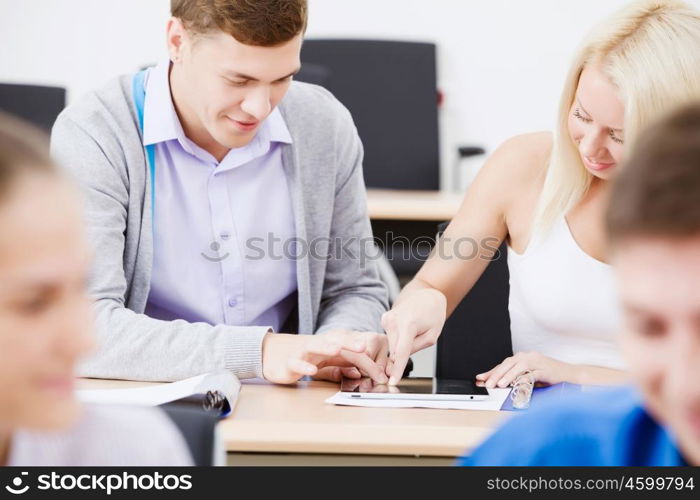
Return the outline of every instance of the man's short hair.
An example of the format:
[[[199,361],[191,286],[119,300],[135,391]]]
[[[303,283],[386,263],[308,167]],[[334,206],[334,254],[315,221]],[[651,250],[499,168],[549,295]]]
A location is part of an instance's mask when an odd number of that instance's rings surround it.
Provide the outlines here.
[[[653,237],[682,238],[700,236],[700,102],[675,111],[643,132],[638,139],[634,148],[614,182],[607,215],[607,230],[612,244],[628,238]]]
[[[204,34],[221,31],[232,36],[238,41],[247,45],[270,47],[279,45],[288,41],[305,31],[307,22],[307,0],[171,0],[171,15],[181,20],[185,28],[196,34]]]

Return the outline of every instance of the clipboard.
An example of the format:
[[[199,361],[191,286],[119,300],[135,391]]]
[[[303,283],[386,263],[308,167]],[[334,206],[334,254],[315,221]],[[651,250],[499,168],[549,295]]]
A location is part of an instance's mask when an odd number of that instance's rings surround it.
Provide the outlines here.
[[[143,406],[163,406],[167,405],[188,406],[194,406],[208,412],[213,412],[222,418],[228,416],[235,406],[240,390],[240,381],[228,371],[200,375],[176,382],[153,385],[145,387],[110,389],[82,390],[75,391],[79,401],[88,403]]]
[[[228,399],[221,391],[215,390],[204,393],[198,393],[166,403],[159,405],[161,407],[192,407],[214,415],[220,418],[224,418],[230,415],[232,408]]]

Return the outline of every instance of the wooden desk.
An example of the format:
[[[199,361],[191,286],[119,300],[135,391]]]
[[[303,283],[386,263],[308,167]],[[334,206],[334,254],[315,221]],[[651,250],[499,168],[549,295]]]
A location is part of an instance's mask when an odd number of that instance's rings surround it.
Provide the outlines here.
[[[321,382],[301,382],[295,386],[277,386],[264,383],[244,383],[233,415],[221,422],[220,429],[229,457],[229,464],[272,463],[282,465],[320,464],[379,463],[387,465],[405,464],[408,457],[412,457],[411,463],[448,464],[457,456],[481,442],[507,414],[507,412],[448,410],[344,407],[325,404],[324,400],[339,390],[337,384]],[[104,388],[149,385],[136,382],[93,380],[80,380],[80,388]],[[435,458],[426,462],[417,462],[414,457]]]
[[[367,189],[369,219],[378,220],[384,219],[391,220],[432,221],[448,221],[457,213],[463,198],[463,194],[437,191]]]

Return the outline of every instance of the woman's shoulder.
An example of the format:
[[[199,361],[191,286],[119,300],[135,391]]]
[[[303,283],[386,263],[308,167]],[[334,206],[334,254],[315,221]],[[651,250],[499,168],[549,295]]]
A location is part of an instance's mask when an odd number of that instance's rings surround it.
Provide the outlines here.
[[[520,200],[530,198],[540,191],[544,178],[552,145],[552,132],[535,132],[515,136],[503,142],[491,155],[475,180],[475,184],[492,198],[507,212]]]
[[[171,420],[159,409],[155,408],[100,405],[85,405],[82,414],[76,423],[64,431],[47,433],[29,432],[18,432],[13,442],[12,461],[14,465],[65,465],[146,466],[191,465],[191,459],[184,439]]]
[[[531,179],[542,175],[546,170],[553,143],[553,134],[547,130],[516,135],[503,142],[492,155],[492,159],[498,169],[508,174],[510,178],[516,177],[518,181],[524,178]]]

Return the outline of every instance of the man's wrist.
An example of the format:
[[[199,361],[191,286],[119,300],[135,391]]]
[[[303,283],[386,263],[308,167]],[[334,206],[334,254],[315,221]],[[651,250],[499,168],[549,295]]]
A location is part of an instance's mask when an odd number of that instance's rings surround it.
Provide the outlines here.
[[[270,329],[263,338],[261,343],[260,364],[260,377],[266,380],[270,380],[265,376],[266,366],[271,363],[275,363],[275,350],[279,350],[276,346],[292,339],[296,339],[298,335],[282,333],[276,333]],[[268,366],[268,372],[275,367]]]
[[[224,348],[224,368],[232,372],[239,378],[243,379],[247,378],[262,377],[262,345],[264,338],[271,330],[266,327],[252,327],[242,331],[232,331]]]

